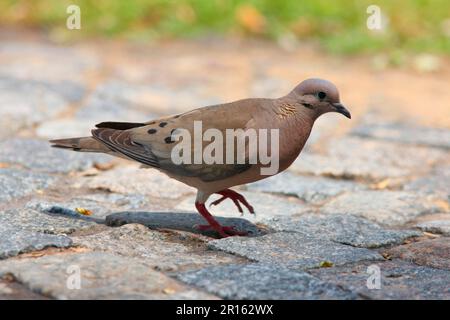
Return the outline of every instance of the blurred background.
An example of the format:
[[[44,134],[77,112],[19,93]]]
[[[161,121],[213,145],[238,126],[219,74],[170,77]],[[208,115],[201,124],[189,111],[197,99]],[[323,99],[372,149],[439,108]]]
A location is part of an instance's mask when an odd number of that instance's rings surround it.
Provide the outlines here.
[[[360,121],[405,122],[432,127],[450,127],[449,101],[450,2],[445,0],[379,1],[362,1],[340,0],[336,1],[202,0],[152,0],[120,1],[2,0],[0,4],[0,74],[2,78],[2,127],[0,136],[29,135],[45,138],[86,133],[96,121],[105,120],[135,121],[245,97],[275,97],[283,95],[299,82],[307,77],[321,77],[335,82],[340,89],[342,98],[354,115],[354,121],[346,122],[334,116],[318,121],[317,138],[347,131]],[[67,11],[70,4],[80,7],[80,29],[69,29],[66,24],[72,13]],[[379,9],[380,22],[377,28],[368,27],[369,20],[373,17],[373,4]],[[37,96],[41,102],[36,106]]]
[[[418,52],[450,53],[450,22],[449,18],[450,4],[447,0],[426,1],[422,0],[378,1],[362,1],[342,0],[332,1],[320,0],[316,1],[224,0],[182,0],[178,1],[164,0],[111,1],[105,0],[94,1],[84,0],[71,1],[45,0],[29,1],[25,0],[4,0],[0,5],[0,15],[3,25],[17,27],[25,27],[48,32],[51,39],[61,41],[91,37],[100,37],[117,38],[143,42],[160,39],[190,38],[219,35],[237,37],[248,37],[272,40],[282,44],[303,40],[314,41],[329,52],[342,54],[388,52],[398,55],[392,58],[393,62],[401,63],[401,56],[405,51]],[[66,9],[70,4],[77,4],[82,10],[82,31],[77,33],[71,32],[65,27]],[[366,9],[373,4],[379,6],[385,20],[381,31],[374,33],[366,27],[367,14]]]

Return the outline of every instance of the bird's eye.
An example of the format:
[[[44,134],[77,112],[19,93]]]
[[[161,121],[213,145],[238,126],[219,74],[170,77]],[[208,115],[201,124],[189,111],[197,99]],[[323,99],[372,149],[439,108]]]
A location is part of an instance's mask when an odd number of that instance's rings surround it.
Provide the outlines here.
[[[318,92],[317,95],[320,100],[321,100],[325,99],[327,95],[326,94],[325,92]]]

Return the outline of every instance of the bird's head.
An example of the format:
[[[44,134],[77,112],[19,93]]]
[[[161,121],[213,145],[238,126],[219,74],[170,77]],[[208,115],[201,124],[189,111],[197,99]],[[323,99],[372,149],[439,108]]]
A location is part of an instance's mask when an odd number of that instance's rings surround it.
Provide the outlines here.
[[[336,112],[341,114],[350,119],[352,114],[348,111],[340,101],[338,90],[334,84],[326,80],[314,78],[312,79],[308,79],[302,82],[294,88],[290,94],[301,107],[305,108],[304,112],[308,114],[315,119],[321,115],[328,112]]]

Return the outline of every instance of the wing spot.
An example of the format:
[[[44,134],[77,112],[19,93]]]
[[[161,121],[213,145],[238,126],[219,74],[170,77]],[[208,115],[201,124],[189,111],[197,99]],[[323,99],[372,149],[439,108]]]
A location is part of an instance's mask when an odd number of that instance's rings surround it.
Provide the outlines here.
[[[163,140],[168,144],[176,142],[175,141],[174,142],[170,136],[168,137],[167,137]]]
[[[148,132],[147,130],[148,134],[153,134],[157,132],[157,130],[152,128],[153,129],[149,129]]]
[[[160,124],[159,122],[159,127],[163,128],[164,127],[169,123],[165,122],[161,122]]]

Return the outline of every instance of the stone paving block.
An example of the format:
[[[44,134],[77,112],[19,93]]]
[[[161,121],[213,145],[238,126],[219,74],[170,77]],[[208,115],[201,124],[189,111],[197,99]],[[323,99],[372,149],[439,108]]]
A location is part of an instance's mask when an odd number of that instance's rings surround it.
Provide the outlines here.
[[[331,179],[323,177],[307,176],[302,176],[294,174],[290,172],[283,172],[277,175],[248,185],[247,189],[251,191],[260,191],[270,193],[281,194],[295,196],[307,202],[320,203],[328,199],[328,198],[336,196],[344,192],[348,192],[366,189],[364,185],[355,183],[351,181]]]
[[[28,208],[20,208],[18,209],[13,209],[4,211],[0,211],[0,225],[6,225],[16,229],[24,230],[30,232],[39,232],[49,234],[69,234],[78,230],[83,230],[91,228],[97,224],[92,218],[86,217],[80,215],[77,217],[60,214],[57,214],[60,212],[51,213],[45,212],[46,207],[41,211],[35,210]]]
[[[369,124],[364,124],[357,127],[352,130],[352,134],[358,136],[398,142],[404,144],[411,144],[422,145],[439,148],[450,149],[450,130],[442,128],[436,128],[415,126],[403,123],[371,123]]]
[[[98,122],[107,121],[129,121],[133,122],[145,120],[147,121],[171,114],[174,114],[190,110],[201,105],[211,105],[224,102],[222,100],[207,93],[202,86],[189,84],[170,87],[166,85],[155,83],[154,79],[149,83],[129,83],[116,79],[108,80],[97,87],[87,100],[86,104],[75,114],[76,119],[91,122],[92,125]]]
[[[72,243],[71,239],[65,236],[59,235],[54,235],[35,232],[30,232],[23,229],[12,227],[3,221],[0,224],[0,259],[4,259],[10,257],[23,253],[34,251],[41,250],[47,247],[69,247]]]
[[[394,178],[407,177],[415,174],[440,161],[444,161],[448,156],[447,152],[439,149],[405,145],[355,137],[341,137],[328,142],[328,150],[326,154],[313,153],[302,153],[298,159],[293,163],[289,170],[296,173],[322,175],[340,178],[361,179],[365,179],[377,181],[389,178]]]
[[[95,299],[212,299],[216,297],[197,290],[189,288],[179,283],[159,272],[152,270],[150,266],[134,258],[119,256],[107,253],[97,252],[89,252],[87,253],[74,253],[51,255],[33,259],[7,260],[0,262],[0,275],[11,274],[20,282],[32,290],[41,294],[58,299],[84,299],[88,300]],[[76,281],[71,281],[70,275],[75,276],[78,271],[80,276],[80,289],[70,289],[70,285],[76,285]]]
[[[426,267],[419,266],[401,261],[385,261],[387,262],[373,264],[367,262],[333,268],[326,268],[310,270],[308,272],[323,281],[333,284],[357,294],[366,299],[398,299],[405,300],[416,299],[420,300],[425,299],[450,299],[450,272],[446,270],[442,270]],[[369,289],[367,286],[368,278],[370,285],[374,284],[369,277],[374,276],[378,266],[381,275],[380,284],[380,289]]]
[[[29,169],[42,172],[55,173],[67,173],[73,171],[80,171],[88,169],[95,163],[102,163],[109,162],[113,159],[105,155],[90,154],[86,153],[81,153],[53,148],[50,147],[50,143],[47,141],[32,139],[13,138],[0,143],[0,162],[2,162],[21,165]]]
[[[45,174],[32,172],[10,168],[0,168],[0,202],[5,202],[25,196],[47,188],[55,181],[54,177]]]
[[[411,181],[404,186],[404,190],[416,192],[422,194],[432,195],[437,196],[443,199],[450,201],[450,164],[445,166],[439,166],[435,168],[432,172],[424,176],[416,178]]]
[[[108,120],[135,121],[138,119],[145,119],[149,121],[159,116],[155,114],[167,115],[187,111],[197,107],[222,103],[223,101],[207,92],[203,86],[191,83],[180,86],[174,86],[170,87],[166,85],[156,83],[152,81],[148,83],[129,83],[115,79],[111,79],[98,86],[87,102],[86,106],[81,109],[76,115],[77,118],[90,119],[96,119],[104,122],[105,115],[111,118]],[[103,120],[98,118],[103,115]]]
[[[0,58],[2,65],[0,72],[2,76],[15,78],[23,82],[27,80],[55,83],[59,85],[63,82],[70,81],[80,85],[86,82],[85,73],[100,68],[103,60],[102,56],[93,50],[89,50],[84,45],[82,49],[76,46],[66,46],[54,45],[48,42],[30,41],[17,41],[15,36],[14,40],[6,39],[2,39],[2,45],[0,48]]]
[[[441,234],[445,236],[450,236],[450,214],[448,220],[433,220],[422,222],[416,225],[417,228],[424,231],[437,234]]]
[[[80,214],[75,210],[78,208],[82,208],[90,211],[89,218],[99,219],[95,221],[99,221],[109,215],[119,212],[142,209],[147,210],[164,210],[165,208],[162,204],[152,200],[147,197],[140,195],[126,195],[111,193],[92,193],[94,194],[79,195],[66,200],[54,201],[48,201],[39,199],[31,200],[25,207],[44,212],[57,213],[73,217],[80,217]]]
[[[325,215],[317,214],[307,214],[295,219],[282,217],[273,219],[267,223],[270,228],[279,231],[297,232],[320,239],[325,239],[344,244],[351,245],[356,247],[375,248],[390,245],[403,243],[403,241],[412,237],[420,236],[423,233],[411,230],[392,230],[386,229],[377,224],[362,218],[350,215],[336,214]]]
[[[257,262],[286,266],[297,269],[305,269],[318,267],[324,262],[330,262],[334,265],[340,265],[352,262],[367,260],[377,260],[384,259],[377,252],[362,248],[357,248],[337,243],[324,239],[322,240],[299,233],[287,232],[280,232],[252,238],[233,237],[210,241],[208,244],[210,248],[223,251],[241,256]]]
[[[53,139],[57,139],[75,137],[88,136],[91,134],[91,130],[95,127],[95,121],[86,121],[79,119],[52,119],[41,123],[36,129],[36,133],[37,137],[48,140]]]
[[[133,165],[128,166],[122,166],[105,172],[93,177],[87,178],[84,185],[92,189],[106,190],[112,192],[124,194],[138,194],[153,197],[175,199],[194,192],[194,189],[182,183],[170,178],[164,174],[154,169],[143,169]]]
[[[277,266],[260,264],[247,264],[245,265],[233,265],[210,267],[194,271],[190,271],[182,273],[176,275],[176,278],[190,285],[195,286],[226,299],[241,299],[258,300],[262,299],[275,300],[304,300],[333,299],[356,299],[357,295],[333,285],[320,280],[312,276],[305,272],[290,270],[281,266]]]
[[[198,268],[204,266],[238,262],[239,258],[229,255],[223,254],[213,251],[205,250],[204,244],[193,238],[191,240],[188,235],[181,233],[172,234],[151,230],[142,225],[136,224],[129,224],[106,231],[90,235],[84,236],[72,237],[74,244],[88,248],[97,251],[103,251],[124,256],[130,256],[138,258],[142,261],[159,270],[172,271],[176,271],[180,269]]]
[[[215,233],[211,232],[200,232],[194,227],[197,225],[203,225],[207,224],[206,220],[198,213],[188,212],[175,212],[121,212],[110,215],[106,217],[106,224],[110,226],[120,226],[125,224],[134,223],[142,224],[152,229],[170,229],[212,235]],[[240,218],[221,217],[215,216],[216,220],[221,224],[225,226],[232,226],[236,228],[236,230],[248,232],[248,236],[253,236],[266,233],[266,230],[261,229],[257,226],[246,219]]]
[[[303,202],[291,196],[291,198],[255,192],[239,191],[238,192],[242,194],[253,207],[255,211],[255,215],[251,214],[243,206],[244,214],[244,218],[254,223],[263,221],[266,219],[276,216],[293,216],[311,210],[311,208],[303,203]],[[226,199],[218,205],[209,207],[210,212],[216,216],[231,217],[236,217],[240,215],[240,213],[235,205],[230,199]],[[195,196],[184,198],[176,207],[176,209],[183,210],[190,210],[195,211]],[[208,201],[208,205],[215,200],[220,198],[220,195],[212,195]]]
[[[48,300],[48,298],[44,296],[35,293],[25,287],[19,283],[18,283],[12,279],[0,279],[0,301],[3,300]]]
[[[402,225],[410,221],[423,214],[439,212],[443,209],[440,204],[431,200],[426,197],[421,197],[417,194],[411,192],[399,191],[391,191],[384,190],[380,191],[358,191],[341,195],[325,204],[319,211],[326,214],[338,213],[349,214],[363,217],[376,222],[390,226]]]
[[[394,258],[399,258],[416,264],[434,268],[450,270],[450,242],[448,238],[444,237],[440,238],[425,240],[395,247],[386,251],[388,255]]]
[[[81,220],[102,222],[107,215],[120,210],[113,205],[105,203],[101,203],[84,199],[72,199],[65,201],[46,201],[39,199],[35,200],[32,200],[25,205],[25,208],[38,211],[42,213],[74,219],[81,219]],[[90,215],[83,215],[78,212],[77,208],[89,210]]]
[[[2,101],[2,106],[0,109],[0,138],[11,136],[16,131],[22,128],[31,126],[54,116],[66,110],[70,107],[70,102],[65,95],[51,88],[45,83],[26,80],[19,80],[14,78],[4,77],[0,76],[0,101]]]
[[[96,88],[93,94],[89,98],[81,109],[79,109],[75,115],[75,119],[79,121],[84,121],[89,123],[94,127],[96,123],[99,123],[105,121],[127,121],[132,122],[145,121],[149,121],[157,117],[151,110],[146,110],[143,108],[138,106],[120,92],[120,90],[116,92],[117,87],[113,87],[107,84],[103,84]]]

